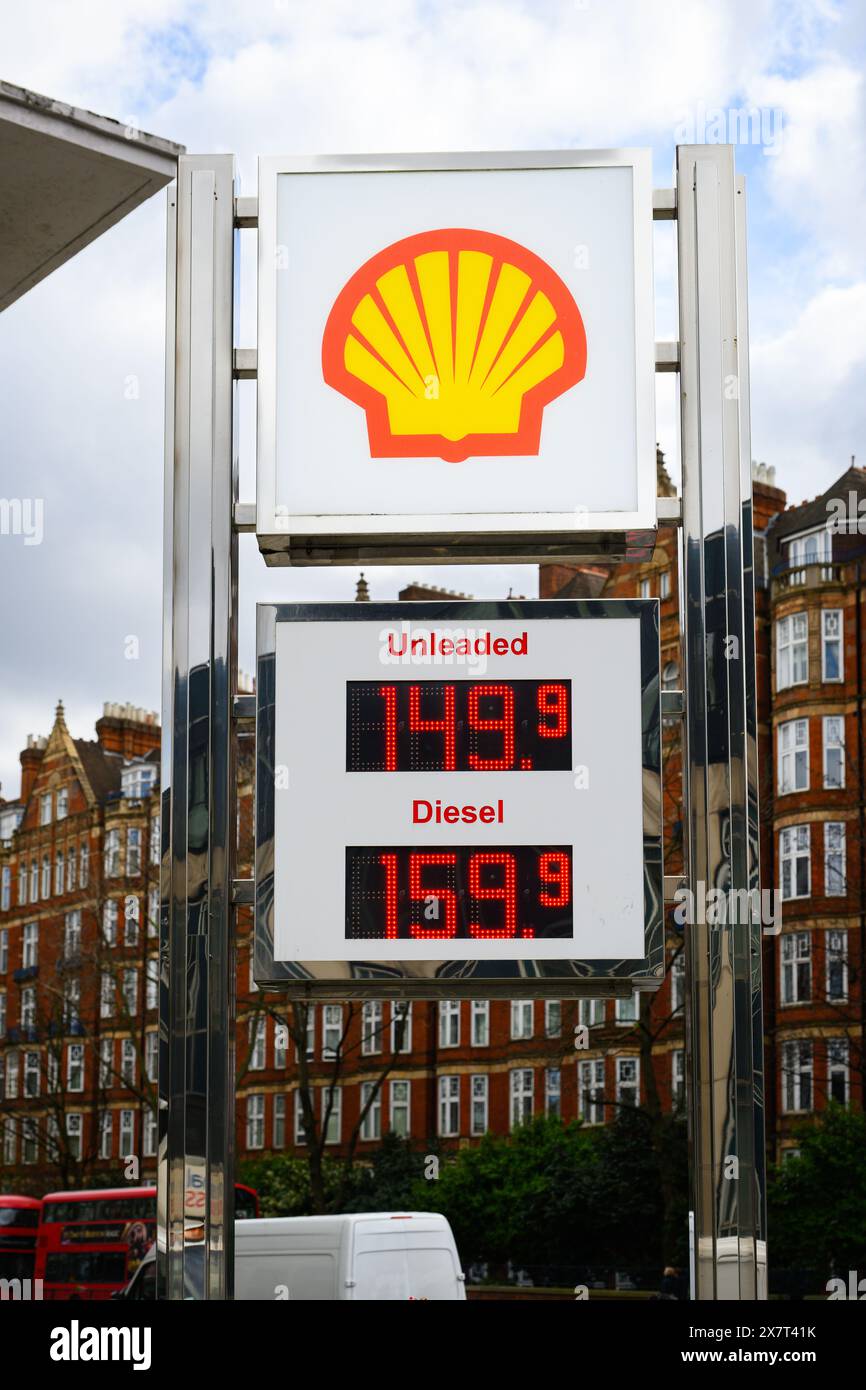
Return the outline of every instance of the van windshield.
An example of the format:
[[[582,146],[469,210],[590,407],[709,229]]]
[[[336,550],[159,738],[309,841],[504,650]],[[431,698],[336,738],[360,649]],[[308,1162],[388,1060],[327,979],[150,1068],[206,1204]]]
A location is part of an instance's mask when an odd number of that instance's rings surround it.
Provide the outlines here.
[[[410,1300],[453,1301],[456,1293],[456,1275],[450,1252],[441,1248],[392,1248],[359,1252],[356,1261],[356,1299],[401,1301]]]

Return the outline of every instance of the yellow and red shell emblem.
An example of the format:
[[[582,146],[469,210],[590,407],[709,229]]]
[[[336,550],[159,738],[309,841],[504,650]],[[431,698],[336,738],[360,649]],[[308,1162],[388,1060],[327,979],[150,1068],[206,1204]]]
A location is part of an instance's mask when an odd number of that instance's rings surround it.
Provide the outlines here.
[[[397,241],[367,261],[345,284],[328,317],[321,348],[324,381],[366,411],[371,457],[437,457],[454,462],[473,456],[538,454],[544,406],[582,380],[586,369],[586,336],[580,312],[568,288],[546,262],[517,242],[492,233],[460,228],[433,230]]]

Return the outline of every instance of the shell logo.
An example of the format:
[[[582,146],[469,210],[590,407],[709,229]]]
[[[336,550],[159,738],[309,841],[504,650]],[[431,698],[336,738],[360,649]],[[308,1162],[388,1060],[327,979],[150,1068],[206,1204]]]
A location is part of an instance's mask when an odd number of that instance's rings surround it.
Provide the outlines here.
[[[585,374],[587,351],[583,320],[569,289],[547,263],[517,242],[492,233],[459,228],[432,230],[397,241],[367,261],[347,282],[332,307],[323,336],[322,363],[324,381],[366,412],[371,457],[438,457],[455,463],[473,456],[538,455],[544,406],[579,382]]]

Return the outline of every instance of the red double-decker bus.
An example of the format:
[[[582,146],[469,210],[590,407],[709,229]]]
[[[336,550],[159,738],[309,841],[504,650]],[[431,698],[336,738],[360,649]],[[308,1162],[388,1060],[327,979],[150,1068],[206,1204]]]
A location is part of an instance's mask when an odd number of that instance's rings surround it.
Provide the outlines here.
[[[35,1277],[42,1280],[43,1299],[107,1299],[128,1282],[156,1237],[156,1190],[155,1186],[49,1193],[42,1201],[37,1241]],[[235,1188],[236,1215],[258,1216],[258,1198],[254,1190],[239,1184]]]
[[[32,1197],[14,1194],[0,1194],[0,1279],[13,1280],[33,1280],[35,1257],[41,1201]]]

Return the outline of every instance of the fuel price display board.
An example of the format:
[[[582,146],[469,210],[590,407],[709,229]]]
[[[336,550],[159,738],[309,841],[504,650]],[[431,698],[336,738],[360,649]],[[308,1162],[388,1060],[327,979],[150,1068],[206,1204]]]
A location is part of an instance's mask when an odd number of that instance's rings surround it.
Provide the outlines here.
[[[416,994],[470,994],[499,981],[520,994],[561,979],[573,993],[588,993],[603,980],[637,979],[652,987],[660,961],[662,880],[657,605],[653,600],[523,601],[259,606],[258,610],[256,852],[256,980],[326,997],[329,990]]]

